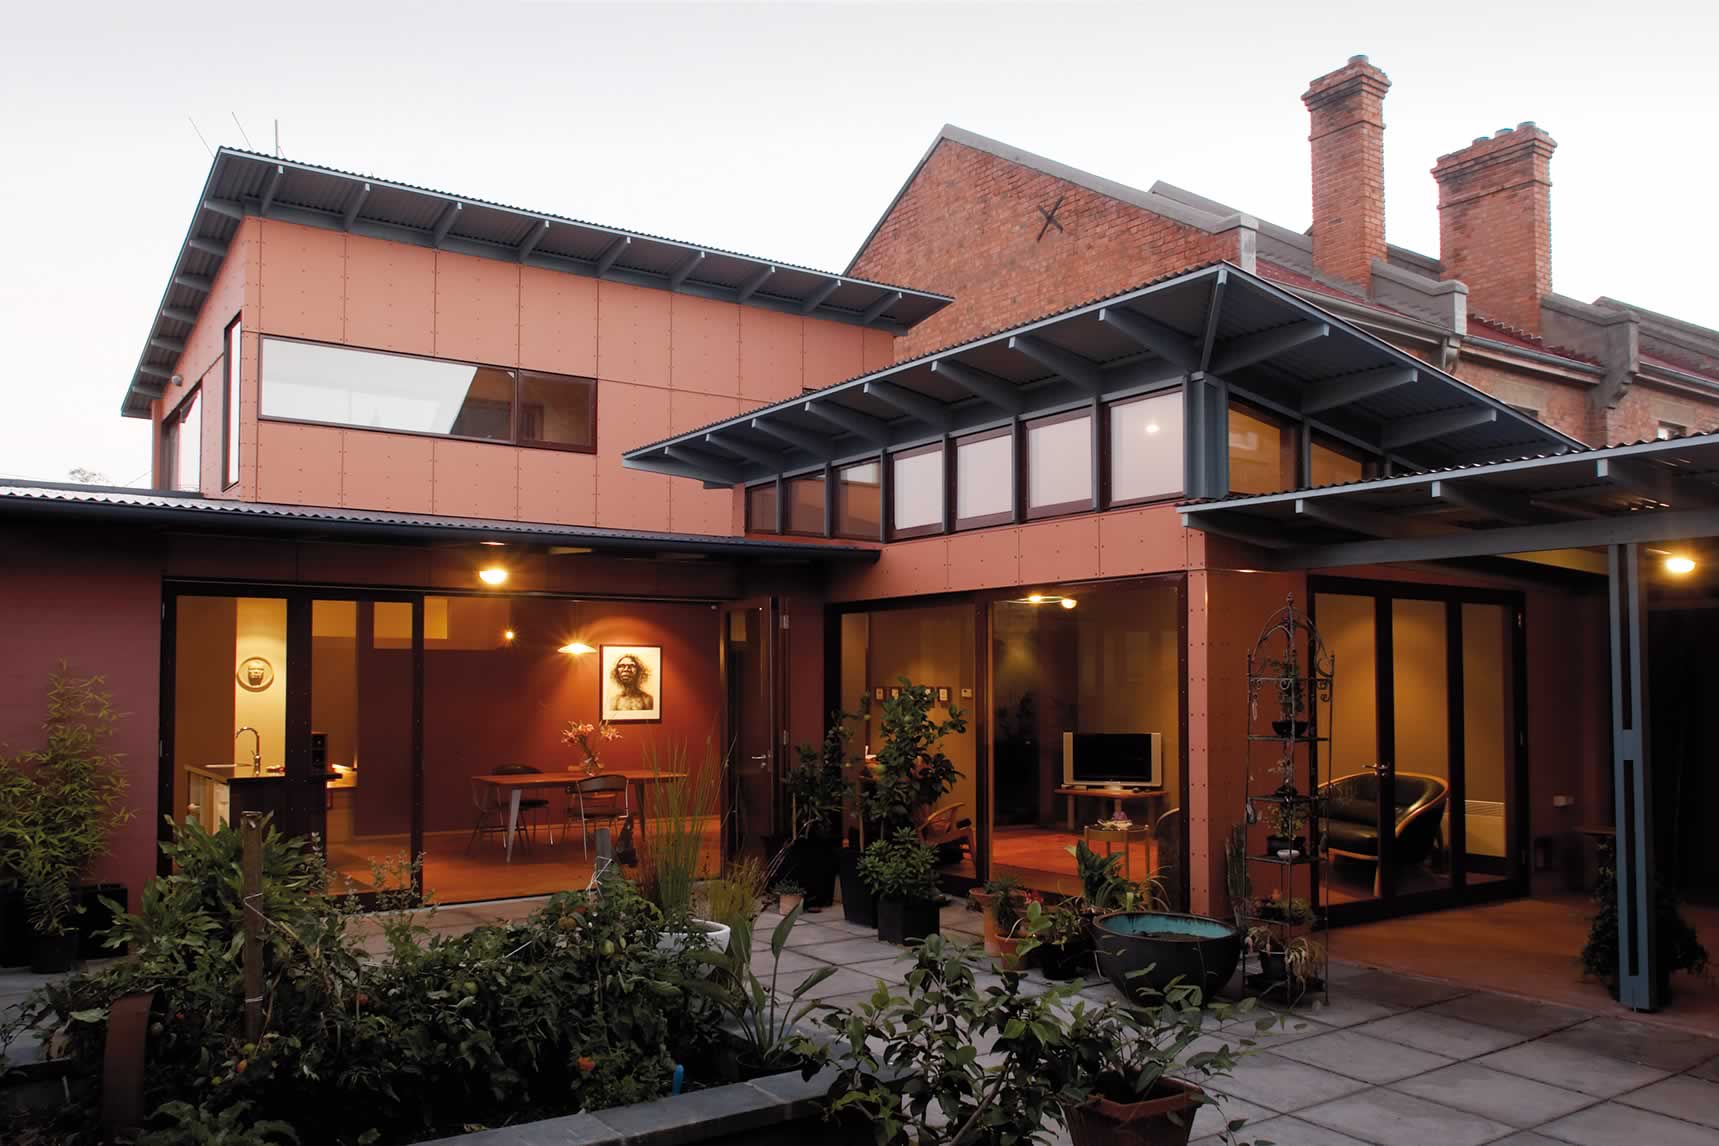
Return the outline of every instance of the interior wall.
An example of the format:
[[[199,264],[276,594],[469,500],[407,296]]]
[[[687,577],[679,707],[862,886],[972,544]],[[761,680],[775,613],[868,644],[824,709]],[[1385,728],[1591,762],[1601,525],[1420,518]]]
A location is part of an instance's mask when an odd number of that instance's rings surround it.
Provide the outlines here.
[[[354,601],[314,601],[312,609],[312,683],[311,728],[326,737],[327,764],[351,765],[356,758],[359,711],[357,636],[359,603]]]
[[[231,668],[236,641],[237,603],[232,597],[179,597],[176,607],[176,640],[174,666],[174,755],[172,808],[162,810],[177,820],[185,818],[190,786],[183,766],[187,764],[224,764],[234,762],[235,688]]]
[[[256,598],[238,598],[236,602],[236,637],[231,662],[234,727],[250,726],[257,730],[264,767],[282,764],[285,758],[285,724],[287,677],[286,644],[286,603],[284,599]],[[239,666],[252,657],[265,658],[273,668],[273,682],[259,692],[240,686],[238,679]],[[242,742],[236,736],[229,747],[229,760],[235,764],[251,762],[252,740],[248,735]]]
[[[946,736],[941,747],[960,773],[954,787],[939,805],[965,804],[964,816],[979,822],[976,776],[977,758],[977,730],[974,610],[970,603],[882,611],[872,614],[869,637],[866,689],[872,696],[861,742],[862,750],[875,753],[881,746],[881,704],[875,697],[876,688],[898,687],[903,676],[917,685],[950,688],[950,705],[934,705],[930,713],[931,720],[944,720],[953,706],[965,715],[967,731]]]
[[[506,614],[517,638],[509,645],[493,627],[484,648],[477,634],[485,616],[491,626],[501,616],[490,599],[452,599],[449,634],[469,633],[468,639],[426,649],[424,716],[424,831],[468,829],[474,816],[469,778],[505,763],[524,763],[549,772],[577,766],[576,751],[560,744],[560,728],[570,720],[595,722],[599,715],[599,654],[574,656],[556,651],[571,641],[602,645],[656,645],[662,648],[662,677],[658,684],[661,721],[620,724],[621,738],[604,746],[601,759],[610,766],[648,767],[651,746],[662,752],[665,767],[670,746],[686,746],[693,767],[704,767],[707,750],[720,753],[722,703],[718,671],[718,612],[713,606],[620,601],[571,601],[512,597]],[[356,807],[358,833],[406,832],[410,819],[408,755],[395,752],[401,731],[380,714],[409,712],[410,674],[390,663],[410,650],[369,649],[363,669],[364,720],[360,729],[360,779]],[[472,619],[462,619],[466,601],[476,601]]]

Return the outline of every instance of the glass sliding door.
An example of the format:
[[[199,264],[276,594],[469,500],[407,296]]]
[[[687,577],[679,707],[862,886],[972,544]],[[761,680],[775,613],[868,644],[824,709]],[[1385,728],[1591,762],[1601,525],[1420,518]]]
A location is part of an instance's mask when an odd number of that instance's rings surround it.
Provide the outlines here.
[[[323,836],[332,889],[365,893],[402,890],[413,886],[413,860],[422,854],[416,795],[417,678],[414,639],[417,623],[415,604],[408,600],[318,599],[311,601],[311,687],[308,744],[304,759],[304,784],[320,798]]]
[[[1525,783],[1517,714],[1524,685],[1518,639],[1522,606],[1517,594],[1450,587],[1314,578],[1314,620],[1337,662],[1332,711],[1319,716],[1333,736],[1323,790],[1329,798],[1326,840],[1334,920],[1342,922],[1522,892],[1526,885],[1515,825]]]

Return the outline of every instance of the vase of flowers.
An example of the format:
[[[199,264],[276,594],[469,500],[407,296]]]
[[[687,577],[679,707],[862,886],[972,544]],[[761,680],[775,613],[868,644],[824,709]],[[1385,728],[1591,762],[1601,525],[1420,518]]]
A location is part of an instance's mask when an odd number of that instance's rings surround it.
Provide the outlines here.
[[[590,722],[569,721],[561,731],[562,744],[579,749],[583,756],[583,770],[588,775],[595,775],[602,769],[598,749],[602,743],[620,739],[620,731],[608,721]]]

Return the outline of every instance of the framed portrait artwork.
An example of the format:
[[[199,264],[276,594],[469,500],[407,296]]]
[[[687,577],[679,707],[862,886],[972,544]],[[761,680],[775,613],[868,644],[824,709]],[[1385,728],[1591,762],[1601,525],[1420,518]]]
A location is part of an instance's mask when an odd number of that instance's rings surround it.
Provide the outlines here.
[[[600,650],[601,673],[600,688],[600,718],[605,721],[636,723],[662,721],[662,655],[661,646],[603,645]]]

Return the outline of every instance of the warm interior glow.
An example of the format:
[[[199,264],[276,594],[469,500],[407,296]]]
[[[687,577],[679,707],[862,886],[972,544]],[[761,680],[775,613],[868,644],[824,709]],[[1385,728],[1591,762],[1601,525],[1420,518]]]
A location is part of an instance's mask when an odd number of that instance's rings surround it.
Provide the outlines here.
[[[485,540],[480,542],[481,545],[491,547],[503,547],[506,543],[500,541],[490,540]]]
[[[1060,602],[1062,608],[1067,609],[1071,609],[1075,608],[1077,603],[1075,599],[1068,597],[1063,597]]]
[[[1039,604],[1043,603],[1045,599],[1044,595],[1035,593],[1030,595],[1026,598],[1027,602],[1034,604]]]
[[[508,578],[508,571],[504,568],[492,566],[479,570],[479,577],[482,582],[488,585],[497,586],[506,582]]]
[[[571,655],[584,655],[597,651],[591,646],[579,641],[574,641],[559,647],[559,652]]]
[[[1693,572],[1696,567],[1696,563],[1692,558],[1682,555],[1674,555],[1666,558],[1664,562],[1664,568],[1670,573],[1677,575],[1686,575]]]
[[[516,635],[514,630],[509,629],[504,632],[504,640],[511,642],[515,639]]]
[[[1158,433],[1160,429],[1159,425],[1155,422],[1146,424],[1145,429],[1145,433],[1148,435],[1154,435]]]

